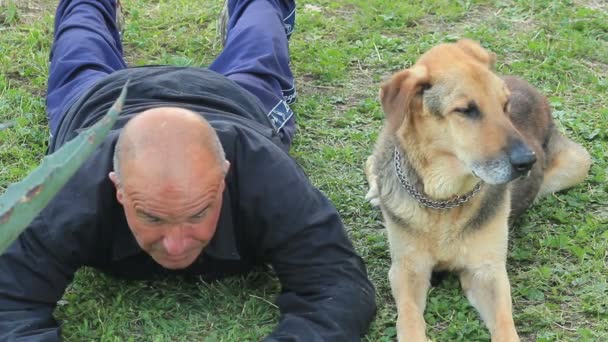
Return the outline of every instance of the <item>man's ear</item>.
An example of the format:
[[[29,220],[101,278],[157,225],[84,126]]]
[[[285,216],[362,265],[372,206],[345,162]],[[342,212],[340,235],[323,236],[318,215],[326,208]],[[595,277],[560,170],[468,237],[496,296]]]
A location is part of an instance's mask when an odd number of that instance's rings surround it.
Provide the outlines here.
[[[461,39],[455,44],[465,52],[487,66],[491,69],[494,67],[496,60],[496,54],[485,49],[477,42],[469,39]]]
[[[419,65],[399,72],[392,76],[390,80],[382,84],[379,95],[382,107],[392,131],[396,131],[402,124],[404,120],[409,114],[422,109],[422,92],[430,86],[430,79],[427,68],[421,65]]]
[[[116,197],[118,202],[122,205],[124,199],[124,195],[121,189],[119,178],[117,173],[113,171],[111,171],[108,175],[108,176],[114,185],[116,189]]]
[[[225,160],[224,163],[224,170],[223,168],[224,175],[228,175],[227,174],[230,168],[230,164],[231,165],[229,161],[227,160]]]

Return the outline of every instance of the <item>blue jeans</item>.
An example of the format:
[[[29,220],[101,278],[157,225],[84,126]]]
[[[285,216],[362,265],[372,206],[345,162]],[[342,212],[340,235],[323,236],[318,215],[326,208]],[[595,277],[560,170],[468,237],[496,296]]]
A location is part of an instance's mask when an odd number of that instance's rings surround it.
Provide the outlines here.
[[[294,78],[290,69],[288,39],[293,30],[295,21],[295,0],[228,0],[229,15],[228,30],[224,49],[209,68],[228,77],[257,97],[266,111],[275,129],[281,133],[284,142],[290,146],[295,132],[295,117],[289,106],[296,98]],[[105,76],[127,67],[123,57],[123,49],[115,19],[116,15],[116,0],[61,0],[56,11],[54,40],[51,52],[46,104],[51,134],[55,134],[62,117],[73,103],[91,86]]]

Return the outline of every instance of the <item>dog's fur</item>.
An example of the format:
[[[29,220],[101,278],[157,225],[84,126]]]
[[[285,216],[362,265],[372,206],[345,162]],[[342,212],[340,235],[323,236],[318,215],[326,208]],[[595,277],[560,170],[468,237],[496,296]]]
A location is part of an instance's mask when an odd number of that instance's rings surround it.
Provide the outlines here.
[[[398,311],[397,330],[400,341],[424,341],[426,337],[423,314],[432,271],[439,270],[458,271],[464,292],[490,330],[493,341],[519,341],[513,321],[509,279],[506,270],[508,226],[538,197],[573,186],[585,178],[590,166],[590,156],[584,148],[563,136],[555,127],[547,99],[526,82],[514,77],[499,77],[492,70],[496,56],[472,40],[461,40],[456,43],[438,45],[426,53],[410,68],[397,73],[380,88],[380,99],[387,118],[373,153],[367,160],[366,173],[369,185],[368,200],[381,208],[386,224],[392,260],[389,276]],[[483,182],[480,191],[462,206],[445,210],[428,208],[418,203],[400,184],[394,163],[394,148],[400,151],[404,175],[414,187],[431,199],[444,200],[470,193],[478,182]],[[530,169],[520,163],[533,165]]]

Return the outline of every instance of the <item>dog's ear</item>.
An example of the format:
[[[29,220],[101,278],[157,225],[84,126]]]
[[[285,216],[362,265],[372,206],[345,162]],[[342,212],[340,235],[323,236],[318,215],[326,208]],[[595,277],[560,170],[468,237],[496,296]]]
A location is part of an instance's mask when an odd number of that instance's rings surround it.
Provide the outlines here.
[[[482,47],[479,43],[469,39],[461,39],[455,44],[459,47],[464,51],[471,56],[475,58],[479,61],[485,64],[490,68],[494,67],[496,60],[496,54],[487,50]]]
[[[406,115],[413,111],[420,110],[422,106],[422,92],[430,86],[430,81],[428,71],[425,66],[418,65],[413,67],[399,72],[392,76],[390,80],[382,84],[379,95],[383,110],[385,114],[389,124],[393,131],[397,130],[402,123]]]

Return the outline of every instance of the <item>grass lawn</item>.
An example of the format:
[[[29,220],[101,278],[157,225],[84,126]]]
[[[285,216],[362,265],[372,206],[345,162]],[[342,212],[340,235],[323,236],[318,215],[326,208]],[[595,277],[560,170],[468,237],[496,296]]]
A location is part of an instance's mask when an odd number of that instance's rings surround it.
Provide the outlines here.
[[[560,128],[590,151],[594,162],[588,180],[568,192],[556,194],[537,203],[512,229],[508,265],[512,288],[516,326],[524,341],[608,341],[608,3],[603,0],[459,0],[302,0],[298,2],[297,26],[290,45],[300,98],[294,107],[299,125],[293,153],[315,183],[336,205],[377,289],[378,313],[365,341],[394,341],[396,312],[387,278],[390,259],[380,214],[363,200],[367,189],[362,169],[384,119],[376,97],[380,82],[395,71],[409,66],[420,54],[435,44],[466,37],[481,41],[483,45],[498,54],[498,72],[523,76],[548,95]],[[65,341],[256,341],[272,330],[279,316],[273,301],[280,288],[275,279],[263,273],[211,284],[185,283],[179,280],[133,283],[115,280],[88,268],[80,271],[59,304],[56,316],[62,322]],[[49,51],[52,37],[55,0],[0,0],[0,123],[13,120],[14,126],[0,131],[0,193],[35,167],[45,152],[47,137],[44,100]],[[128,13],[124,42],[127,61],[132,65],[157,64],[208,65],[221,48],[216,42],[216,19],[223,1],[179,0],[122,0]],[[455,276],[430,291],[426,313],[429,334],[435,341],[488,341],[490,335],[463,295]]]

